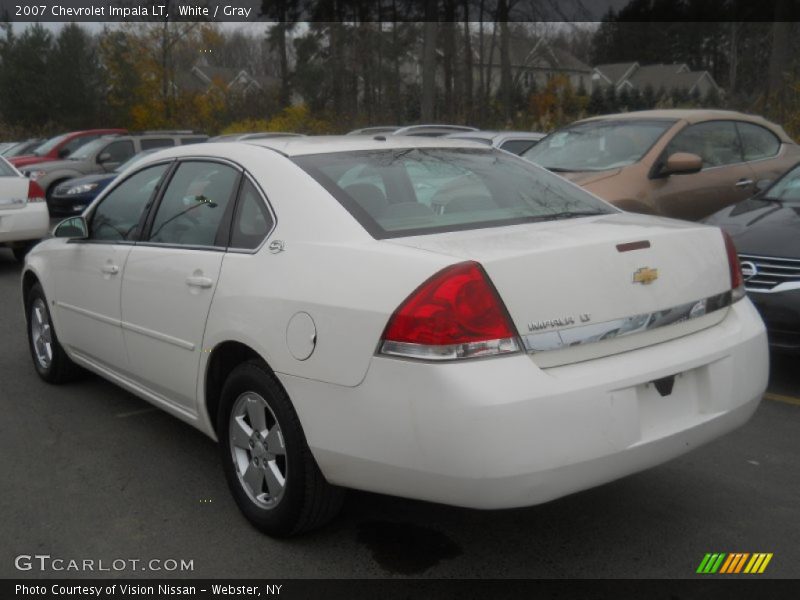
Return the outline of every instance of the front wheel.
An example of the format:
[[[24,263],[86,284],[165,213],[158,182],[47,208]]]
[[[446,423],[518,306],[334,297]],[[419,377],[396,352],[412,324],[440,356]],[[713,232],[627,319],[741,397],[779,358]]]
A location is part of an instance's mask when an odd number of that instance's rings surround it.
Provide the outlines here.
[[[297,415],[287,395],[271,373],[260,362],[247,362],[234,369],[223,386],[218,422],[218,428],[223,467],[230,488],[241,511],[260,530],[272,536],[289,536],[320,527],[336,515],[342,504],[344,491],[329,484],[320,471],[309,449]]]
[[[60,343],[56,334],[49,311],[46,297],[40,284],[36,283],[31,289],[28,295],[26,310],[29,347],[35,368],[40,377],[46,382],[57,384],[72,380],[82,371],[67,355]]]

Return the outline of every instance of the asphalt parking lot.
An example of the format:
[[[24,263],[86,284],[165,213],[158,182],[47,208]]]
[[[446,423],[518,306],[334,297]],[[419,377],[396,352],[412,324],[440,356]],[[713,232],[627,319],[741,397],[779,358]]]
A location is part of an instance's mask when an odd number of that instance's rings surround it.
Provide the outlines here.
[[[0,406],[0,480],[2,484],[0,577],[156,576],[277,578],[296,577],[380,577],[579,578],[692,577],[706,552],[767,552],[775,554],[763,577],[800,577],[800,444],[800,376],[794,359],[774,359],[769,393],[752,420],[743,428],[671,463],[601,487],[533,508],[495,512],[472,511],[352,491],[340,517],[322,531],[291,540],[273,540],[256,532],[240,515],[225,485],[214,443],[195,430],[95,376],[60,388],[41,383],[30,364],[18,291],[20,268],[7,250],[0,250]],[[193,572],[19,572],[14,565],[17,555],[49,554],[53,557],[110,561],[117,559],[193,560]]]

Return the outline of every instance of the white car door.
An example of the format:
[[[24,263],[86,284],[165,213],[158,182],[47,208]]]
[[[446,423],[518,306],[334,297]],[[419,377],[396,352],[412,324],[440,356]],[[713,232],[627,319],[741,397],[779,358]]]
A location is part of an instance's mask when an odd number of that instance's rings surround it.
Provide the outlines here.
[[[127,358],[122,337],[120,304],[121,282],[126,261],[138,233],[140,222],[148,204],[169,165],[165,163],[150,167],[136,173],[115,187],[88,215],[89,239],[65,241],[62,249],[52,255],[52,270],[55,281],[55,302],[60,341],[78,354],[101,366],[110,367],[116,371],[127,371]]]
[[[205,325],[226,248],[234,202],[241,175],[239,168],[219,162],[197,159],[180,162],[147,226],[146,239],[133,248],[127,262],[122,284],[122,311],[124,337],[133,377],[174,407],[192,414],[195,410],[195,393]]]

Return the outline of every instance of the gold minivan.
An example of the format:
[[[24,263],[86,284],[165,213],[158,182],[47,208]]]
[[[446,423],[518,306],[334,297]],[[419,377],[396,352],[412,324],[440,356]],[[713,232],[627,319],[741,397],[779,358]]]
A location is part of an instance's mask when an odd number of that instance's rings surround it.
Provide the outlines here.
[[[525,153],[523,157],[567,178],[622,209],[689,220],[698,220],[754,194],[760,181],[776,179],[800,159],[800,149],[781,127],[760,117],[731,111],[697,109],[693,110],[672,109],[641,111],[601,116],[578,121],[549,135]]]

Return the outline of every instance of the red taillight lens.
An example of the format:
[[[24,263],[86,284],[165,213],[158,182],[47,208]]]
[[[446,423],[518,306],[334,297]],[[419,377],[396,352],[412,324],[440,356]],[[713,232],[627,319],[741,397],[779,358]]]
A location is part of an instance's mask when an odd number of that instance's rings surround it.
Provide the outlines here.
[[[37,183],[33,181],[29,181],[28,198],[28,202],[41,202],[45,201],[45,194],[41,187]]]
[[[516,333],[502,302],[481,266],[474,262],[465,262],[444,269],[423,284],[395,311],[386,328],[381,349],[383,353],[431,359],[449,359],[491,355],[518,351]]]
[[[722,231],[726,249],[729,264],[732,295],[732,301],[740,300],[745,295],[743,278],[740,264],[735,246],[728,232]]]

